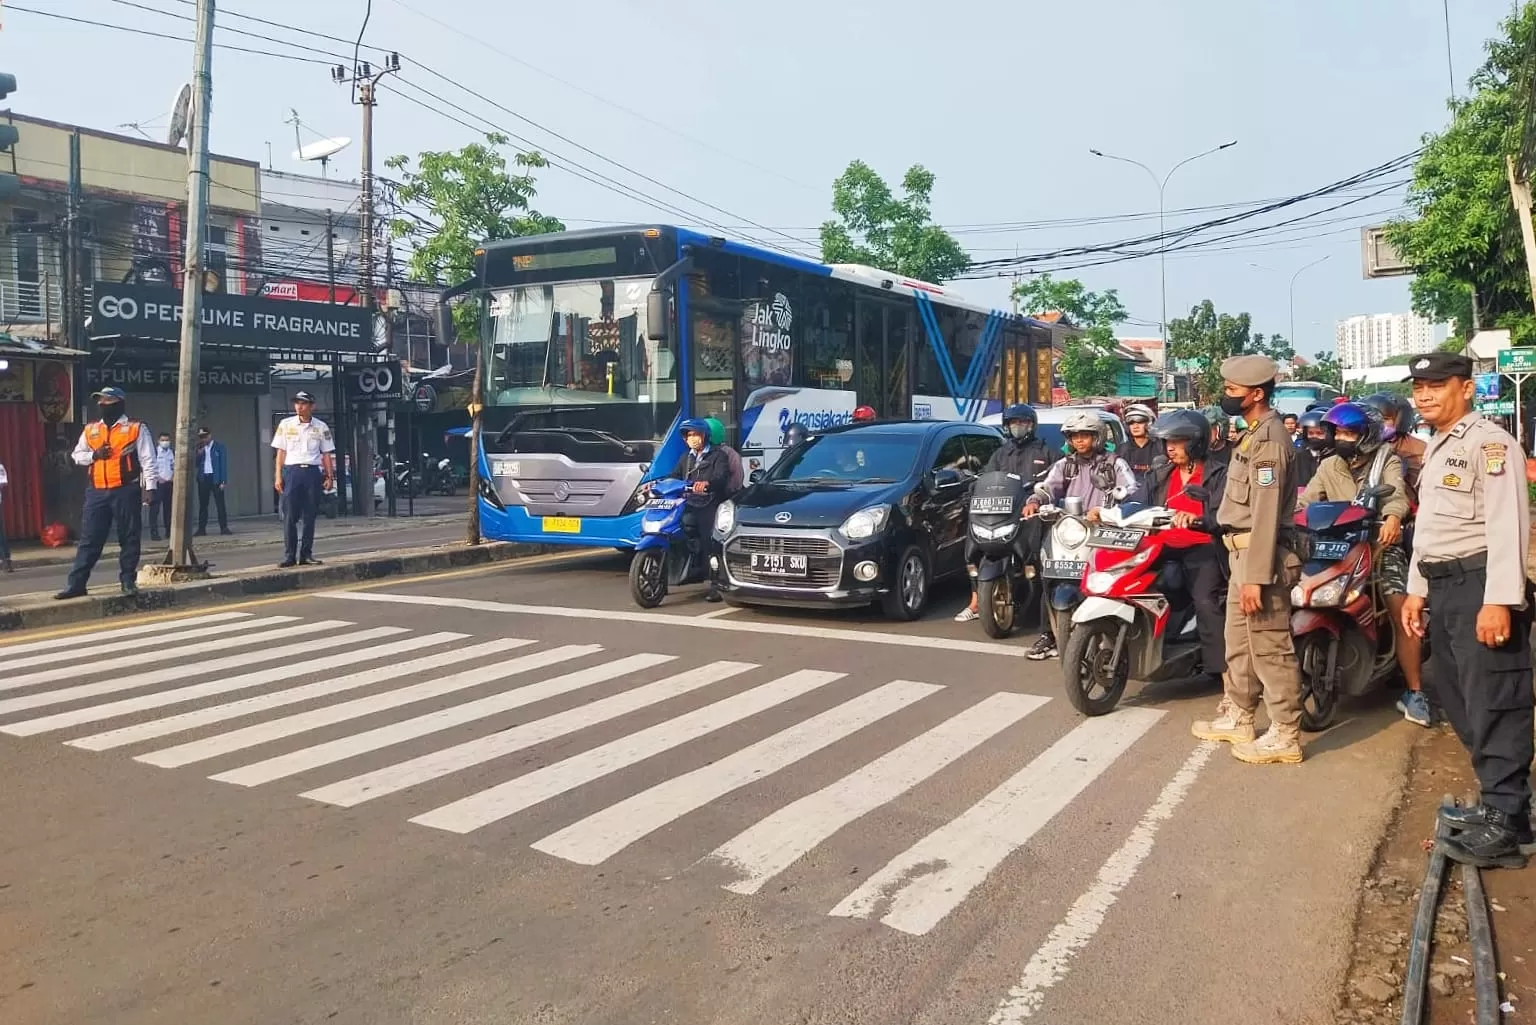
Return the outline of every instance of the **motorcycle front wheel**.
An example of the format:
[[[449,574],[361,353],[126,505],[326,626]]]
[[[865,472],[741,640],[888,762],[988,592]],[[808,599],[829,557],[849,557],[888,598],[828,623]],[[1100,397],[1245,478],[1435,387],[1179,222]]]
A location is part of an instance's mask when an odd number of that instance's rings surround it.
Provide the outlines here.
[[[1129,665],[1129,649],[1123,645],[1118,659],[1110,663],[1122,624],[1119,620],[1087,622],[1074,626],[1061,656],[1067,696],[1075,709],[1082,714],[1092,716],[1104,715],[1113,710],[1124,693],[1128,681]]]
[[[1013,601],[1011,581],[1005,578],[978,581],[978,612],[984,631],[990,637],[1000,640],[1011,635],[1015,627],[1016,607]]]
[[[1303,731],[1315,733],[1327,729],[1332,723],[1337,712],[1339,697],[1339,659],[1341,655],[1339,640],[1326,631],[1321,630],[1301,636],[1296,643],[1296,653],[1301,672],[1301,712],[1300,727]]]
[[[629,581],[632,598],[639,607],[648,609],[658,607],[666,597],[669,585],[667,569],[667,550],[663,548],[652,548],[637,551],[632,559],[629,572]]]

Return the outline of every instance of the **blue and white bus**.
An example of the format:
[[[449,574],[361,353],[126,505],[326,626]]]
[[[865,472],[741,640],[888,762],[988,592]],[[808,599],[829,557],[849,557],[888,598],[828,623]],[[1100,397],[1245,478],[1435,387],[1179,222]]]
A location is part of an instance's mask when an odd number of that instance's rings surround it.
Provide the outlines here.
[[[978,420],[1011,401],[1049,402],[1052,341],[1048,325],[965,302],[945,288],[862,266],[830,266],[672,226],[631,226],[550,234],[488,243],[478,253],[474,286],[485,299],[481,342],[483,409],[479,459],[482,534],[496,540],[632,547],[640,537],[637,493],[644,482],[669,475],[684,451],[675,427],[684,417],[718,417],[749,470],[769,467],[782,450],[785,430],[796,421],[812,431],[850,421],[858,406],[871,406],[881,418]]]

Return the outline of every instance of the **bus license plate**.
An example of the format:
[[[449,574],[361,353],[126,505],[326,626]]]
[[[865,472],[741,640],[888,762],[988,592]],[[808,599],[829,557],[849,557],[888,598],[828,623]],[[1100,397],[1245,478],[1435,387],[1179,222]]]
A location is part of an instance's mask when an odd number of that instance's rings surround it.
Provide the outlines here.
[[[1134,551],[1145,536],[1146,531],[1137,529],[1094,527],[1087,542],[1090,547],[1127,551]]]
[[[542,530],[546,533],[553,533],[576,534],[580,533],[582,528],[582,522],[580,518],[572,517],[547,516],[542,518]]]
[[[1057,560],[1047,559],[1042,561],[1042,571],[1045,576],[1058,579],[1079,579],[1086,568],[1086,562],[1071,560]]]
[[[808,556],[776,553],[751,553],[750,569],[756,574],[789,577],[806,577],[808,572]]]

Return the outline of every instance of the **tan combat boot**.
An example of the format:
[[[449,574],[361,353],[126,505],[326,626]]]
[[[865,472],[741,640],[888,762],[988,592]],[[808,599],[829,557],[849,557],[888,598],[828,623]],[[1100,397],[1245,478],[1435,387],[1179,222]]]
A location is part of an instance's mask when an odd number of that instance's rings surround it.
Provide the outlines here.
[[[1223,696],[1214,719],[1197,721],[1192,724],[1192,732],[1194,736],[1203,740],[1224,742],[1236,744],[1253,742],[1255,737],[1254,715],[1253,711],[1244,711],[1228,698]]]
[[[1257,740],[1235,745],[1233,749],[1234,758],[1249,764],[1299,764],[1303,759],[1299,726],[1284,726],[1272,723],[1264,735]]]

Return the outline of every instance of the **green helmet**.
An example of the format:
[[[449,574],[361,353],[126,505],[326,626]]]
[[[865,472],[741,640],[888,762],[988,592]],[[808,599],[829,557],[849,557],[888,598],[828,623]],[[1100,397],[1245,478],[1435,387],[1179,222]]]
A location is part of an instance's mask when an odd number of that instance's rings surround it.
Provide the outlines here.
[[[1219,405],[1211,405],[1200,411],[1213,428],[1219,429],[1224,436],[1230,425],[1230,417],[1222,411]]]
[[[709,428],[710,438],[710,444],[716,446],[725,444],[725,429],[723,423],[716,418],[712,416],[704,419]]]

